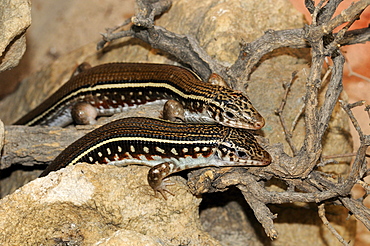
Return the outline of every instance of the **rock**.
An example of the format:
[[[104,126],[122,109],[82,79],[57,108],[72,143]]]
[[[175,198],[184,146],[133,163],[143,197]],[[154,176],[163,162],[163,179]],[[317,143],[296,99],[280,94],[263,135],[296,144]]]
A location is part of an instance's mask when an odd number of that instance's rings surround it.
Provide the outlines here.
[[[119,230],[115,232],[110,236],[101,240],[94,245],[99,246],[119,246],[123,245],[132,246],[138,245],[157,246],[162,246],[161,240],[159,238],[147,236],[136,232],[135,231],[125,230]]]
[[[25,34],[27,30],[31,23],[31,2],[28,0],[12,0],[10,1],[0,1],[0,8],[1,10],[0,17],[0,72],[11,68],[17,66],[26,49],[26,41]]]
[[[62,242],[74,245],[116,245],[112,243],[130,239],[130,244],[123,245],[142,245],[146,240],[153,245],[160,243],[167,245],[179,245],[185,242],[189,245],[220,245],[206,233],[202,231],[198,218],[198,206],[201,200],[188,192],[184,179],[177,177],[170,178],[177,183],[170,188],[177,196],[168,196],[167,201],[160,197],[154,197],[154,193],[146,181],[146,174],[149,168],[140,166],[130,166],[123,168],[105,165],[77,164],[52,173],[46,177],[34,180],[0,201],[0,229],[0,241],[2,245],[54,245]]]

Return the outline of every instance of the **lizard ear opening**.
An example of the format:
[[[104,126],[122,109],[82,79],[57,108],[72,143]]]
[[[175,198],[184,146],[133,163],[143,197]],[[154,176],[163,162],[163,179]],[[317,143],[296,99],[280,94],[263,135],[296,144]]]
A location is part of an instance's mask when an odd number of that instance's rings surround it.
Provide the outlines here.
[[[242,151],[237,151],[237,153],[238,157],[243,158],[247,155],[246,152]]]

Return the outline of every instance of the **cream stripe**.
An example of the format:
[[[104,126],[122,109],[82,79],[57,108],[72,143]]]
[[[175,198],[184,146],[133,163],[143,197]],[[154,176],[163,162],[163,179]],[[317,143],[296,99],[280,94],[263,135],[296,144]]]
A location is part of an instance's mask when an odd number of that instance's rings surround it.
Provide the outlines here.
[[[217,143],[216,139],[215,141],[209,140],[197,140],[194,144],[194,141],[188,141],[160,139],[155,138],[135,137],[118,137],[116,138],[112,138],[99,143],[98,143],[92,147],[82,153],[71,161],[68,165],[72,165],[76,164],[79,160],[90,152],[104,145],[112,142],[123,141],[138,141],[138,140],[142,141],[146,141],[160,143],[181,144],[193,144],[191,145],[198,144],[210,144]]]
[[[111,84],[96,85],[95,87],[82,88],[74,92],[69,94],[51,107],[45,111],[41,114],[37,116],[31,121],[26,125],[31,125],[35,122],[47,115],[48,113],[56,108],[60,105],[74,97],[80,93],[86,92],[90,92],[107,89],[131,88],[138,88],[150,86],[151,87],[163,87],[175,92],[185,99],[188,99],[199,100],[207,102],[211,100],[210,98],[207,98],[203,96],[199,96],[191,94],[186,94],[184,93],[180,90],[168,84],[164,83],[146,82],[148,83],[131,83]]]

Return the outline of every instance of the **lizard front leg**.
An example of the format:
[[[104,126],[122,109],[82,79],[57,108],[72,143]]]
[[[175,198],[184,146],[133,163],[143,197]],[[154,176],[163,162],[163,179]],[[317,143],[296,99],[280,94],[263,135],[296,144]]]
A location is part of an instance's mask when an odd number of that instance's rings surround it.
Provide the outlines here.
[[[169,182],[167,176],[174,172],[174,164],[169,162],[163,162],[165,163],[158,164],[154,166],[149,170],[147,178],[149,184],[154,191],[155,192],[155,196],[157,196],[157,192],[158,192],[167,200],[166,196],[165,191],[174,196],[174,195],[171,191],[167,189],[167,186],[173,185],[176,183]]]

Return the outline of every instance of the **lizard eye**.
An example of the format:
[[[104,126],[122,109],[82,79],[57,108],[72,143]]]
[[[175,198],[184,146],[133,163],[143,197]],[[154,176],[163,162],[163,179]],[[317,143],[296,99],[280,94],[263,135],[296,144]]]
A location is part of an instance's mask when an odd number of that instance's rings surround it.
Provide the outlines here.
[[[229,118],[232,119],[236,116],[234,114],[228,111],[227,111],[225,115],[227,115],[225,116]]]
[[[237,106],[233,104],[226,104],[225,107],[225,113],[224,113],[227,118],[232,119],[236,118],[237,114],[237,113],[239,110]]]

